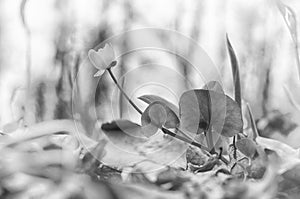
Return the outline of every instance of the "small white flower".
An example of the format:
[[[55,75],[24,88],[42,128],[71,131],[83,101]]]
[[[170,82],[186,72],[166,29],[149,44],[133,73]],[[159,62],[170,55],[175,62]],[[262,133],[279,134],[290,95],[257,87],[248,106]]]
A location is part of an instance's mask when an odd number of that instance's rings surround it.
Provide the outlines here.
[[[115,56],[114,50],[111,44],[105,44],[104,48],[100,48],[97,52],[93,49],[89,50],[88,55],[89,58],[91,62],[98,70],[96,74],[94,74],[94,77],[97,77],[102,75],[105,71],[107,69],[116,65]]]

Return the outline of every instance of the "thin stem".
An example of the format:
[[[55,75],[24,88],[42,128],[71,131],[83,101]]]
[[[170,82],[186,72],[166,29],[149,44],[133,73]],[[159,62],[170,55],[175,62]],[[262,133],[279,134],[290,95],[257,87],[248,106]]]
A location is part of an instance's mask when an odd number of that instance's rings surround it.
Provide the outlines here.
[[[169,130],[164,128],[165,127],[161,127],[161,129],[163,132],[163,133],[167,134],[184,142],[188,143],[201,149],[209,152],[210,151],[207,147],[204,146],[199,143],[195,142],[191,139],[189,137],[185,137],[174,133]],[[134,103],[125,92],[119,84],[117,80],[111,70],[111,68],[109,68],[107,69],[110,75],[114,82],[117,86],[121,92],[131,105],[136,109],[138,113],[142,114],[143,113]],[[226,164],[230,163],[229,162],[227,159],[222,156],[221,157],[220,159]],[[212,151],[209,153],[214,154],[218,154],[214,151]],[[180,132],[182,132],[181,130]]]
[[[213,140],[212,136],[212,132],[209,130],[205,132],[205,135],[208,148],[210,149],[209,152],[213,153],[215,151],[214,148]]]
[[[138,112],[141,114],[143,113],[134,103],[125,92],[119,84],[117,80],[111,70],[111,68],[108,68],[107,70],[109,73],[114,82],[117,86],[121,92],[128,101],[136,110]]]
[[[210,152],[209,148],[207,148],[207,147],[200,144],[201,143],[194,142],[194,141],[190,139],[179,135],[174,133],[169,130],[162,127],[162,131],[166,134],[167,134],[180,140],[188,143],[201,149]],[[221,155],[220,158],[225,164],[228,164],[229,162],[226,158]],[[220,155],[214,151],[212,151],[209,153],[214,154]]]
[[[176,130],[177,131],[182,134],[186,137],[192,140],[194,139],[189,135],[181,130],[177,127],[175,128]]]
[[[122,93],[120,93],[119,98],[119,117],[122,118],[123,118],[123,97]],[[125,81],[125,77],[124,77],[121,83],[121,87],[124,88]]]
[[[223,151],[223,148],[221,146],[219,149],[220,151],[218,157],[220,159],[221,159]]]
[[[173,137],[175,137],[181,140],[182,141],[189,143],[192,145],[193,145],[204,150],[209,151],[209,149],[205,146],[204,146],[199,143],[195,142],[191,139],[180,135],[176,134],[169,130],[162,127],[162,129],[163,133],[167,134]]]
[[[233,144],[232,142],[233,146],[233,150],[234,148],[233,155],[234,158],[236,161],[237,157],[237,149],[235,144],[236,142],[236,134],[233,138]]]

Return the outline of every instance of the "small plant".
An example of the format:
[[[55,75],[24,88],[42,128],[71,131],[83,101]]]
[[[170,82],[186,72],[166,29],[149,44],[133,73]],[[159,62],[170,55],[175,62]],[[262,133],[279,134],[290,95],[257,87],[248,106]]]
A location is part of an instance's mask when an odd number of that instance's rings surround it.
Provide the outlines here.
[[[264,198],[269,199],[286,197],[291,192],[299,192],[299,169],[300,162],[299,149],[295,149],[279,141],[262,137],[258,130],[250,105],[242,100],[238,60],[230,41],[227,36],[227,45],[231,63],[234,86],[234,99],[228,96],[219,82],[215,81],[209,81],[201,88],[193,89],[185,91],[181,94],[178,105],[156,95],[143,95],[137,98],[146,103],[147,107],[142,111],[127,94],[119,83],[113,72],[113,67],[119,67],[112,45],[106,44],[103,49],[89,51],[88,56],[92,65],[98,69],[94,77],[100,77],[106,70],[123,96],[140,115],[140,124],[124,119],[117,119],[108,123],[103,123],[99,132],[99,139],[92,139],[79,121],[75,126],[74,121],[65,119],[46,121],[29,126],[25,126],[17,123],[9,124],[0,133],[0,196],[4,198],[37,198],[93,198],[97,197],[104,198],[210,198],[218,199],[239,198],[251,199],[256,198]],[[75,114],[74,120],[81,117]]]
[[[97,51],[91,49],[88,54],[91,62],[99,71],[94,75],[97,77],[102,75],[106,69],[110,76],[123,95],[138,113],[141,114],[141,120],[140,133],[146,137],[154,135],[159,129],[164,133],[169,135],[175,138],[200,148],[211,154],[217,154],[216,144],[222,142],[223,138],[230,138],[242,134],[243,127],[241,105],[241,98],[238,69],[238,65],[234,67],[234,79],[236,87],[236,100],[234,100],[224,93],[222,86],[218,82],[214,81],[209,82],[200,89],[188,90],[181,95],[178,107],[167,100],[158,96],[152,95],[145,95],[138,98],[148,104],[148,107],[143,111],[131,100],[122,88],[113,73],[112,67],[118,64],[114,57],[114,50],[110,44],[106,44],[104,48]],[[106,131],[109,137],[109,131],[114,128],[110,125],[118,125],[119,121],[109,124],[102,125],[102,130]],[[199,135],[203,135],[206,141],[205,146],[193,139]],[[228,39],[229,50],[231,57],[235,56],[232,48]],[[219,154],[220,159],[227,164],[228,160]],[[128,124],[136,127],[136,124],[128,122],[126,128],[130,128]]]

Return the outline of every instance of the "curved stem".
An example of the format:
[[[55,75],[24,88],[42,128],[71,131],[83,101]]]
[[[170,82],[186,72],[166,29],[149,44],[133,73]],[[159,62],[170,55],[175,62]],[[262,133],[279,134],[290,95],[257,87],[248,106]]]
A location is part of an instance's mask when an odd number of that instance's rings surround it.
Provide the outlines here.
[[[128,101],[135,109],[135,110],[141,114],[143,113],[136,105],[129,97],[125,92],[121,86],[119,84],[117,80],[111,70],[111,68],[108,68],[107,70],[109,73],[115,84],[116,84],[120,91]]]

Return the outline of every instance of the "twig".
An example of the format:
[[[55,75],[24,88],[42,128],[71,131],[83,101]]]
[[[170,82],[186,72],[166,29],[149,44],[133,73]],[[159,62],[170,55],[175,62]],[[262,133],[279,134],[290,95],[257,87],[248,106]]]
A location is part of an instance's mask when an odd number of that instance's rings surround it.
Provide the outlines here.
[[[233,139],[233,143],[232,143],[234,151],[233,152],[233,156],[236,161],[237,159],[237,148],[235,142],[236,144],[236,136],[234,136]]]

